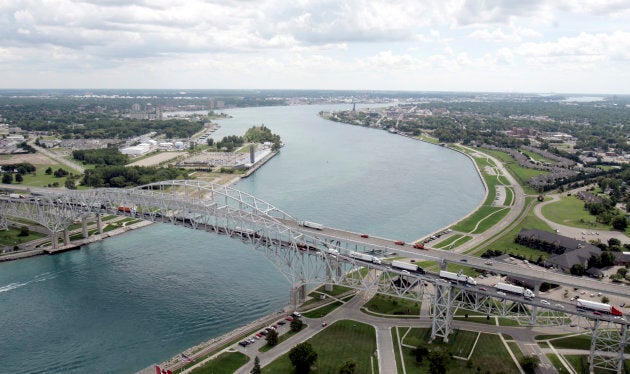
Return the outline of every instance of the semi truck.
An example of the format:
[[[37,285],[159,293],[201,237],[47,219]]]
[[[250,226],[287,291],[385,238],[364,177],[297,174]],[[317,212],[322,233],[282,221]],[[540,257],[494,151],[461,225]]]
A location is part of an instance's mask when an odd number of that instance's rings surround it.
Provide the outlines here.
[[[528,299],[533,299],[535,295],[532,291],[524,287],[509,284],[505,283],[497,283],[495,286],[496,289],[520,295]]]
[[[462,274],[455,273],[446,271],[440,271],[439,276],[440,274],[440,277],[459,282],[463,282],[468,284],[471,285],[475,285],[478,283],[472,277]]]
[[[321,230],[325,227],[323,225],[318,223],[307,221],[299,221],[299,225],[305,227],[311,228],[319,230]]]
[[[404,262],[395,260],[391,263],[392,267],[405,270],[417,272],[421,274],[425,274],[425,270],[420,267],[414,264]]]
[[[349,256],[353,258],[371,262],[377,264],[381,264],[381,260],[378,258],[374,256],[364,253],[352,251],[349,251]]]
[[[610,314],[614,316],[622,316],[623,314],[622,312],[613,306],[604,303],[596,302],[581,299],[577,298],[577,307],[606,313]]]

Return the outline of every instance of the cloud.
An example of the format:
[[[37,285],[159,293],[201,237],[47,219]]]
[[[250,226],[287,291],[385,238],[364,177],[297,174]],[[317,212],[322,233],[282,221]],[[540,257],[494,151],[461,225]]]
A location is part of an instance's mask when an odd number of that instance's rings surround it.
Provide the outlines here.
[[[509,32],[505,32],[500,28],[492,29],[492,30],[485,28],[476,30],[467,35],[471,38],[490,42],[501,43],[511,43],[520,42],[525,38],[537,38],[542,36],[542,33],[529,28],[515,27]]]
[[[516,53],[533,61],[538,60],[547,63],[554,60],[558,62],[609,61],[621,61],[628,62],[630,59],[630,32],[620,31],[616,31],[612,33],[581,33],[577,36],[573,37],[562,37],[553,42],[527,43],[522,44],[516,49]]]

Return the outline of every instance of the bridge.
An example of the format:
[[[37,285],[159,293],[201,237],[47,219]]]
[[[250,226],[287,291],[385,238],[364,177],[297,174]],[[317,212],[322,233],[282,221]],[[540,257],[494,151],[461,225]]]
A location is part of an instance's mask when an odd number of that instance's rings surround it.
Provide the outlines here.
[[[263,254],[291,283],[291,305],[297,305],[305,299],[307,286],[324,283],[329,289],[335,284],[366,291],[370,294],[379,293],[421,302],[426,295],[432,299],[432,339],[441,338],[446,341],[453,330],[453,320],[456,309],[492,314],[516,320],[523,324],[557,326],[578,324],[591,329],[590,370],[605,369],[621,373],[624,366],[624,352],[630,344],[629,321],[624,317],[595,313],[577,307],[572,303],[560,302],[552,304],[511,294],[497,294],[496,290],[442,279],[437,272],[403,270],[379,259],[396,254],[422,261],[434,262],[438,268],[444,269],[450,263],[498,273],[524,280],[533,285],[535,295],[543,282],[627,297],[630,292],[626,287],[545,270],[524,268],[507,263],[486,264],[483,259],[435,249],[417,249],[410,245],[396,245],[392,239],[371,237],[343,230],[324,227],[317,229],[302,226],[297,219],[269,203],[233,188],[195,180],[177,180],[159,182],[128,189],[101,188],[88,190],[50,191],[19,197],[3,197],[0,201],[0,228],[6,228],[10,219],[21,219],[35,222],[48,229],[52,248],[58,247],[60,241],[68,245],[70,226],[80,221],[84,237],[88,237],[87,220],[95,220],[98,232],[103,233],[102,216],[107,215],[122,215],[155,222],[172,224],[232,237],[247,243],[255,250]],[[370,253],[369,257],[356,256],[357,253]]]

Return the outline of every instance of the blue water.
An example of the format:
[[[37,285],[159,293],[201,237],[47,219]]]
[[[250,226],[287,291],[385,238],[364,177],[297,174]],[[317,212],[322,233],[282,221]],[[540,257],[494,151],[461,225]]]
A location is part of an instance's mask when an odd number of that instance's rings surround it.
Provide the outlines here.
[[[40,373],[133,372],[171,357],[189,347],[233,329],[285,305],[289,298],[289,283],[263,256],[237,240],[173,226],[156,224],[93,244],[76,251],[0,264],[0,372]],[[281,136],[286,145],[278,155],[250,177],[239,182],[235,187],[268,201],[296,217],[379,236],[407,240],[412,240],[445,226],[470,212],[483,199],[483,188],[470,160],[461,155],[443,148],[375,130],[329,122],[319,118],[316,112],[336,106],[296,106],[229,110],[233,118],[221,121],[222,128],[214,135],[215,140],[227,134],[242,134],[249,127],[263,123]]]

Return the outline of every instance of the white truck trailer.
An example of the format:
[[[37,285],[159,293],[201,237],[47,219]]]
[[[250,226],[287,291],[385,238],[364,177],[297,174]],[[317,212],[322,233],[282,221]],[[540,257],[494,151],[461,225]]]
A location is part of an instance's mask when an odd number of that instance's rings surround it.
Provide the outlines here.
[[[371,262],[377,264],[381,264],[381,260],[378,258],[369,254],[360,252],[350,251],[349,256],[353,258]]]
[[[596,302],[585,300],[578,298],[577,301],[577,307],[580,308],[588,309],[606,313],[616,316],[622,316],[623,314],[622,312],[613,306],[604,303]]]
[[[321,230],[325,227],[323,225],[318,223],[307,221],[299,221],[299,225],[305,227],[311,228],[319,230]]]
[[[509,284],[500,282],[495,285],[495,288],[499,290],[516,294],[520,295],[528,299],[533,299],[535,295],[532,291],[524,287]]]
[[[396,268],[410,271],[417,272],[421,274],[425,274],[425,270],[420,267],[414,264],[409,263],[400,261],[394,260],[391,264],[392,267]]]
[[[440,277],[459,282],[463,282],[468,284],[471,285],[475,285],[478,283],[472,277],[462,274],[460,274],[452,272],[444,271],[440,271],[439,276],[440,274]]]

